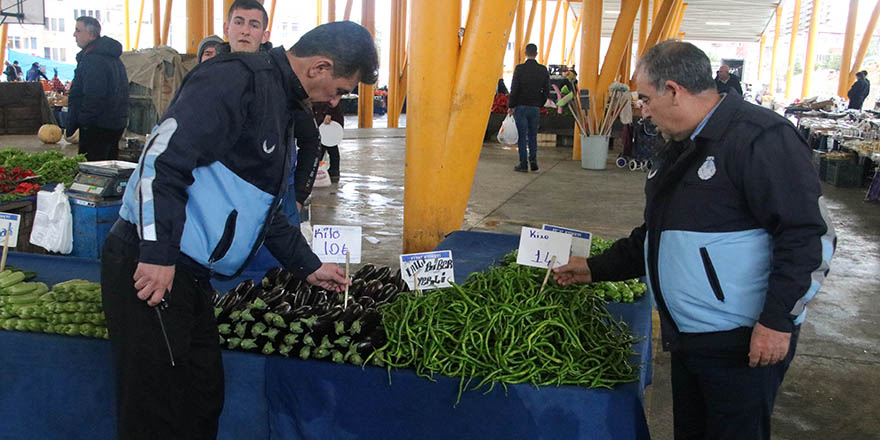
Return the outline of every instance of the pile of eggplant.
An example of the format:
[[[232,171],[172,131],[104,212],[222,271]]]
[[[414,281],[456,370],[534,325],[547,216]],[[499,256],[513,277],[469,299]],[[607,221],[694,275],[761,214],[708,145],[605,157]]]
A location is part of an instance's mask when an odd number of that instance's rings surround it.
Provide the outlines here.
[[[381,324],[381,315],[376,308],[394,300],[399,293],[409,291],[399,272],[393,273],[389,267],[377,267],[368,263],[355,273],[349,291],[349,306],[344,306],[344,292],[331,292],[294,278],[290,272],[280,268],[269,269],[260,283],[247,279],[223,296],[215,295],[214,308],[222,347],[235,350],[257,351],[267,355],[278,354],[286,357],[297,356],[302,359],[322,359],[340,363],[346,362],[362,365],[372,352],[386,343],[385,331]],[[381,360],[375,358],[374,363],[381,366]]]

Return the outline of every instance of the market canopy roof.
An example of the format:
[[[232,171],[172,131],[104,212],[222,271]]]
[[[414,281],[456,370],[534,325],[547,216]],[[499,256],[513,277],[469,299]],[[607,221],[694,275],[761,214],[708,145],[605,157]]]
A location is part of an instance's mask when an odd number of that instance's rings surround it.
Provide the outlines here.
[[[782,0],[685,0],[688,4],[682,22],[680,31],[685,32],[685,39],[754,42],[758,40],[772,18],[778,3]],[[610,37],[614,28],[620,8],[621,0],[604,0],[603,5],[603,36]],[[572,1],[572,7],[579,15],[582,3]],[[637,14],[635,26],[635,35],[638,35],[639,18]]]

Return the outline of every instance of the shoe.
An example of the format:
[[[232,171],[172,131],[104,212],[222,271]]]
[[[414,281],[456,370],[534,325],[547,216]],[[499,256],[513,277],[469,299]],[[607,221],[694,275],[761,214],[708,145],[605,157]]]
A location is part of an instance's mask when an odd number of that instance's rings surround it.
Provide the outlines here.
[[[527,173],[528,171],[528,169],[526,165],[521,164],[514,167],[514,171],[519,172]]]
[[[340,176],[338,175],[330,175],[331,184],[332,183],[338,183]]]
[[[536,161],[532,161],[530,164],[531,171],[538,171],[539,168],[537,163]]]

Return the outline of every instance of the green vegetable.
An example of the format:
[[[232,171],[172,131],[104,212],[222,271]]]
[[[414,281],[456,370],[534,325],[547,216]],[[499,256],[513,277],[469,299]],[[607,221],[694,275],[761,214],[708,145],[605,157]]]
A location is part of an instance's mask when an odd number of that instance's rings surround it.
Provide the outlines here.
[[[25,274],[21,272],[14,272],[5,276],[0,276],[0,289],[5,289],[21,282],[25,279]]]

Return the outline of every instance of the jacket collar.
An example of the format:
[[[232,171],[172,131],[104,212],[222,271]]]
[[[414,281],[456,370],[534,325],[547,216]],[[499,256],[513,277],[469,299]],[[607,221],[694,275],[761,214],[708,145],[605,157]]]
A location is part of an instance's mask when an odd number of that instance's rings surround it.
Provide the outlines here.
[[[729,96],[730,99],[722,99],[720,103],[694,140],[699,139],[717,140],[721,139],[732,119],[742,105],[746,104],[743,99],[737,99],[737,96]]]
[[[281,73],[283,87],[288,100],[289,106],[294,107],[302,106],[303,101],[309,97],[296,74],[292,69],[288,60],[283,45],[267,51],[271,58]]]

